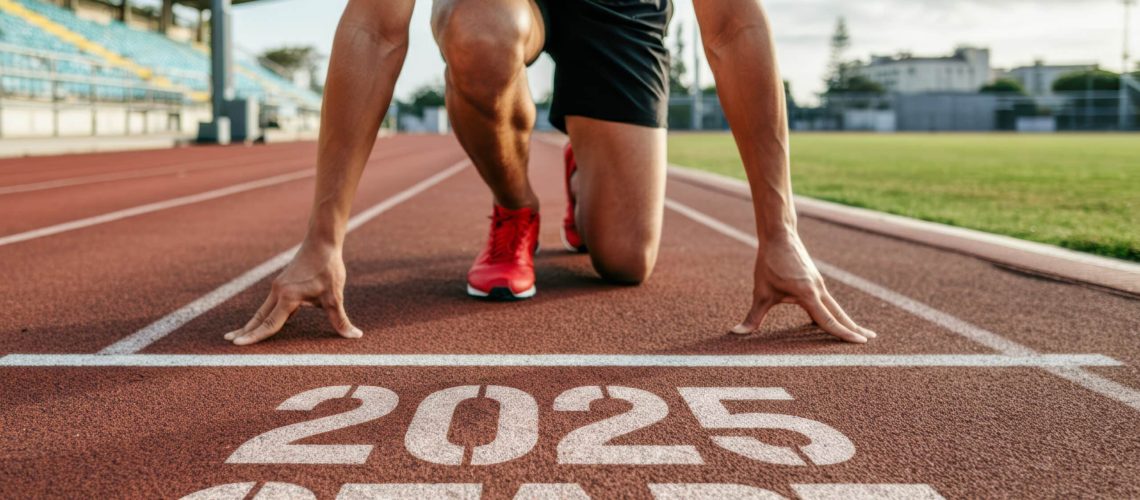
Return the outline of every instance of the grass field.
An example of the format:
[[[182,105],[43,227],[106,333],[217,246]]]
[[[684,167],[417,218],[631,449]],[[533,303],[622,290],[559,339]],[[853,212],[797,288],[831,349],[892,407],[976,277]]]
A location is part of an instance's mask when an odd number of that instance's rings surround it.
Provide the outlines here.
[[[799,194],[830,201],[1026,239],[1116,258],[1140,261],[1140,135],[896,134],[892,135],[803,133],[792,135],[792,168],[794,189]],[[670,162],[741,178],[745,176],[731,136],[726,133],[670,134]]]

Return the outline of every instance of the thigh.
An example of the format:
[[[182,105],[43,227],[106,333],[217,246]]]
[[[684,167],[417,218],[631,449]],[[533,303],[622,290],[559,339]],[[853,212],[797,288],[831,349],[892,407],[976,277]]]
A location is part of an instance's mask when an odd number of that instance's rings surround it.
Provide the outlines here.
[[[567,126],[579,168],[577,178],[578,224],[595,265],[604,276],[607,271],[639,271],[634,273],[647,275],[654,265],[661,232],[666,176],[666,129],[593,119],[579,116],[568,116]]]

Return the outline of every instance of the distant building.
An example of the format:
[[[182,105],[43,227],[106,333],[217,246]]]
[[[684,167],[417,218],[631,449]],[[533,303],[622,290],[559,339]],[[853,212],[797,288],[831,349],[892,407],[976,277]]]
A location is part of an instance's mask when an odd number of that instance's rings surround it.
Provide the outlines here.
[[[422,116],[417,116],[410,114],[398,114],[398,130],[402,132],[415,133],[440,134],[447,134],[450,130],[450,125],[446,108],[442,106],[423,107]]]
[[[883,86],[888,92],[907,94],[930,92],[975,92],[991,80],[990,53],[988,48],[958,47],[951,56],[939,57],[916,57],[906,53],[893,56],[873,56],[870,62],[861,64],[854,69],[854,74],[862,76]]]
[[[1054,65],[1046,65],[1043,61],[1037,60],[1034,65],[1014,68],[1006,72],[1006,77],[1016,80],[1021,84],[1028,94],[1037,97],[1047,97],[1053,95],[1052,87],[1056,80],[1067,73],[1097,69],[1098,64]]]

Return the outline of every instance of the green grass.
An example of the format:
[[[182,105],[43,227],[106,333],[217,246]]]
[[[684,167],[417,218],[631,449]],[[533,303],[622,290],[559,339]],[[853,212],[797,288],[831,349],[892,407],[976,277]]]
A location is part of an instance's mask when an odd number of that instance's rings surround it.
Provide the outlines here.
[[[803,133],[792,136],[792,178],[796,193],[830,201],[1030,240],[1120,259],[1140,261],[1140,136],[1119,134],[1025,135],[1003,134],[844,134]],[[670,162],[741,178],[745,177],[732,137],[725,133],[677,134],[669,135]]]

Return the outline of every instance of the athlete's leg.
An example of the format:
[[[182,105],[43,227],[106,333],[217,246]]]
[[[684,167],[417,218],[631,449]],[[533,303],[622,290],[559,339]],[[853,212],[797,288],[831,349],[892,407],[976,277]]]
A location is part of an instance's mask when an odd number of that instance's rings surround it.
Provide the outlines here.
[[[662,225],[666,172],[666,129],[600,120],[578,116],[567,116],[567,127],[579,169],[572,183],[577,199],[577,224],[595,268],[603,278],[620,283],[639,284],[650,276],[656,261]]]
[[[538,208],[537,199],[527,179],[530,135],[535,121],[535,106],[530,96],[525,67],[540,54],[544,41],[544,28],[541,13],[532,0],[434,0],[432,16],[433,32],[446,63],[446,101],[451,124],[460,142],[494,195],[496,203],[509,209]]]

